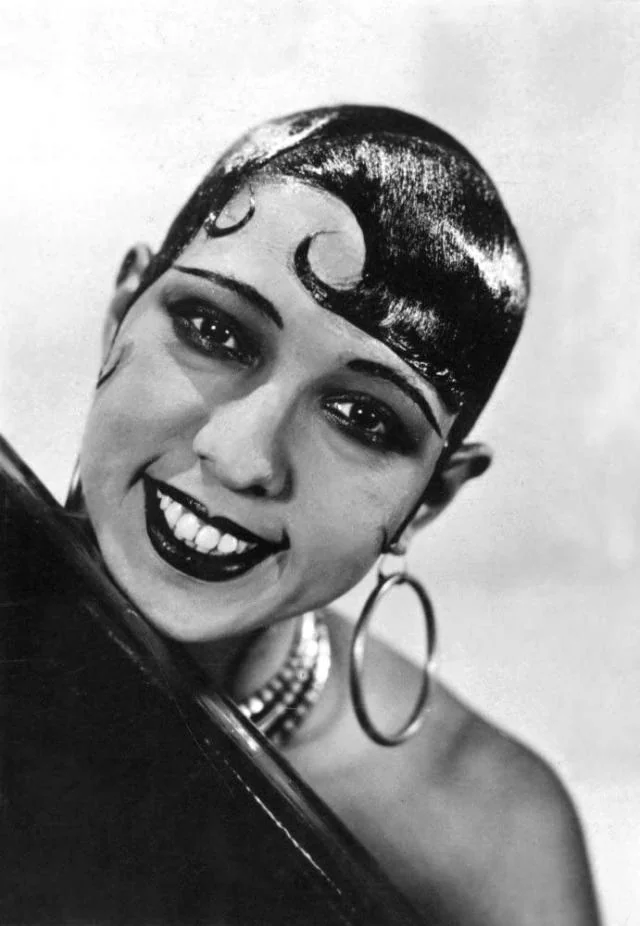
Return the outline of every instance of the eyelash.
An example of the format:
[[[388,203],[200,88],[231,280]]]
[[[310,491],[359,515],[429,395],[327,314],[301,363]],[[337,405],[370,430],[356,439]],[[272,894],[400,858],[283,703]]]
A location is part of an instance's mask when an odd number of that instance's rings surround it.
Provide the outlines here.
[[[167,307],[175,333],[182,342],[209,357],[220,357],[248,366],[254,365],[259,356],[259,349],[249,334],[222,310],[188,298]],[[365,394],[346,393],[326,399],[322,404],[325,410],[340,429],[352,439],[370,449],[380,452],[394,452],[407,453],[416,448],[415,444],[397,415],[383,403]],[[337,411],[339,405],[349,405],[353,408],[363,408],[378,418],[375,427],[383,426],[383,432],[360,426],[349,421],[348,413]],[[227,333],[227,340],[236,339],[236,348],[213,342],[205,336],[197,326],[196,321],[218,325]]]
[[[184,300],[168,307],[169,312],[174,330],[179,339],[207,356],[222,357],[249,366],[255,361],[258,352],[250,336],[223,311],[192,300]],[[226,340],[235,339],[237,347],[225,346],[224,343],[214,342],[203,333],[196,323],[199,319],[203,323],[202,328],[207,322],[214,327],[219,326],[222,333],[227,333]]]
[[[384,451],[409,452],[416,448],[406,429],[396,415],[386,405],[368,395],[347,394],[326,400],[324,404],[326,409],[339,426],[359,442],[374,449]],[[364,408],[369,414],[373,414],[378,420],[375,427],[384,426],[384,433],[349,422],[345,413],[337,413],[335,407],[339,405],[349,405],[358,408]]]

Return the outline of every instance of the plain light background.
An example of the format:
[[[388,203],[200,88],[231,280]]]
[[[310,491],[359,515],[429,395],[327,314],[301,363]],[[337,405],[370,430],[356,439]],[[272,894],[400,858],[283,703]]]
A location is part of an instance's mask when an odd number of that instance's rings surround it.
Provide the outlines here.
[[[2,282],[0,428],[55,493],[64,494],[98,365],[99,322],[120,260],[130,243],[141,239],[157,246],[172,216],[223,146],[254,122],[295,109],[341,101],[381,103],[416,111],[454,133],[481,159],[502,192],[531,258],[534,289],[530,317],[504,380],[474,434],[496,448],[495,464],[411,550],[410,563],[434,599],[441,633],[440,673],[471,703],[551,759],[569,784],[583,816],[607,923],[624,926],[640,921],[640,489],[639,138],[640,120],[640,2],[477,0],[279,0],[193,0],[186,6],[159,0],[0,4],[0,49],[2,121],[0,226]],[[420,659],[415,606],[408,599],[385,608],[378,630]],[[354,614],[372,582],[349,595],[344,605]]]

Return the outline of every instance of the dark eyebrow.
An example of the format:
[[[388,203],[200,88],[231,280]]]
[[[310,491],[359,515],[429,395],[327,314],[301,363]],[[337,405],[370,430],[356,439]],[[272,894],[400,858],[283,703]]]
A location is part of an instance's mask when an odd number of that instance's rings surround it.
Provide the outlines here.
[[[253,286],[217,272],[195,267],[188,267],[176,264],[173,267],[180,272],[205,279],[239,295],[255,306],[261,313],[269,318],[281,330],[284,326],[282,317],[274,305],[257,290]]]
[[[356,372],[360,372],[384,379],[394,384],[418,405],[430,424],[441,438],[442,431],[437,421],[433,410],[424,395],[399,372],[385,365],[362,358],[358,358],[347,362],[347,367]]]

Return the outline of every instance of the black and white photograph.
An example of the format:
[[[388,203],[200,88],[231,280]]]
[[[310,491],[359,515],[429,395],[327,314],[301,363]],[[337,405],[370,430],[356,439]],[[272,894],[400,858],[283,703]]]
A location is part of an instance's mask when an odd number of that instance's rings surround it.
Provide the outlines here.
[[[274,926],[278,924],[473,926],[629,926],[640,921],[640,153],[640,2],[552,0],[194,0],[183,8],[166,0],[0,2],[2,311],[0,356],[0,922],[9,926]]]

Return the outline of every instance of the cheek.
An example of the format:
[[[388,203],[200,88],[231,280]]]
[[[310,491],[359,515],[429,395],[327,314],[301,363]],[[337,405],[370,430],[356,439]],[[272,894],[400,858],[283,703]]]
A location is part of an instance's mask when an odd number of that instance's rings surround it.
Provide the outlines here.
[[[180,370],[168,351],[159,349],[158,345],[138,341],[131,337],[122,353],[123,360],[97,392],[86,426],[81,455],[82,478],[85,485],[92,479],[111,479],[117,474],[122,479],[131,478],[131,472],[126,473],[126,467],[139,466],[160,455],[169,445],[182,444],[186,447],[195,422],[201,413],[202,398],[190,380]]]
[[[362,578],[376,562],[385,541],[393,536],[408,514],[414,499],[418,497],[422,483],[421,472],[416,465],[402,461],[382,467],[354,466],[337,467],[335,457],[331,461],[315,453],[314,460],[310,459],[306,485],[301,487],[301,500],[305,500],[300,510],[307,556],[311,560],[313,572],[330,579],[336,594],[345,591]]]

